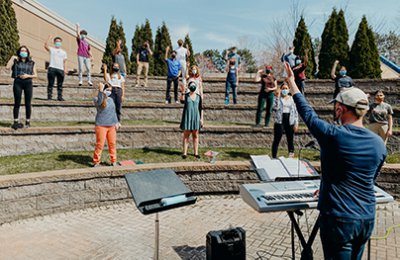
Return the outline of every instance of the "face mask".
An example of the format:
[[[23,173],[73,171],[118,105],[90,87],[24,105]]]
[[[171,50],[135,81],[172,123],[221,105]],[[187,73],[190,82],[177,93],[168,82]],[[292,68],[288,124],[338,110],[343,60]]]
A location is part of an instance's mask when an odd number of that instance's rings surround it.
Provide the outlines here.
[[[376,96],[375,99],[376,101],[380,102],[384,100],[384,97],[382,96]]]
[[[298,65],[302,64],[301,63],[301,60],[296,60],[295,64]]]
[[[197,74],[197,70],[195,68],[193,71],[192,69],[192,74],[195,75]]]
[[[21,58],[27,58],[28,57],[28,53],[23,51],[21,51],[19,55]]]
[[[113,71],[115,72],[119,72],[120,69],[115,67],[113,67]]]
[[[58,48],[62,46],[62,43],[60,42],[55,42],[54,46],[55,44],[55,48],[56,46]]]
[[[287,89],[283,89],[281,92],[282,95],[285,96],[289,94],[289,90]]]
[[[196,85],[193,84],[189,86],[189,88],[190,92],[194,92],[196,89]]]
[[[289,53],[293,54],[295,52],[293,51],[295,50],[291,49],[290,48]]]
[[[176,58],[176,55],[171,55],[171,58],[174,59]]]
[[[271,72],[271,70],[267,69],[266,68],[266,72],[265,70],[266,74],[270,74]]]
[[[111,94],[111,91],[107,90],[105,90],[104,93],[108,98]]]
[[[82,40],[86,38],[86,35],[82,35],[80,36]]]
[[[343,76],[347,74],[347,71],[345,70],[341,70],[340,72],[340,76],[341,75]]]

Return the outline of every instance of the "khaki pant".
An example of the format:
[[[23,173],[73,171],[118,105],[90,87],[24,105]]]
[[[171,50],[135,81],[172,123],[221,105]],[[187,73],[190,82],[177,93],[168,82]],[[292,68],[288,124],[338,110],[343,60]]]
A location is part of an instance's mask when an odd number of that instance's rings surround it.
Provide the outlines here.
[[[139,62],[137,68],[137,77],[136,84],[139,85],[140,85],[140,76],[142,72],[143,69],[144,73],[144,86],[147,86],[148,80],[149,63],[147,62]]]
[[[375,133],[381,137],[385,143],[386,145],[387,141],[388,124],[375,123],[371,123],[368,127],[371,131]]]

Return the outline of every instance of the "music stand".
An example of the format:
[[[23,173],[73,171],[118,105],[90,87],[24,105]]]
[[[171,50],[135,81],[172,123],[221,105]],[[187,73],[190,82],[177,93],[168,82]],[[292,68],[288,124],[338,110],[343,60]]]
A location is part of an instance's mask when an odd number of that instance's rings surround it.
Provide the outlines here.
[[[162,169],[150,171],[125,174],[125,178],[133,199],[139,211],[144,215],[156,213],[155,220],[155,246],[154,259],[159,260],[159,219],[158,212],[159,212],[196,203],[197,199],[192,191],[187,188],[173,170],[169,169]]]

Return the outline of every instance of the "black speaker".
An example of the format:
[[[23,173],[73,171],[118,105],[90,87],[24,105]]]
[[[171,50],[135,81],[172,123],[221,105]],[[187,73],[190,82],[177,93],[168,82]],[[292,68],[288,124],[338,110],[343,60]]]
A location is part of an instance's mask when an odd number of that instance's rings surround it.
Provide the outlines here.
[[[245,260],[246,258],[245,230],[240,227],[232,228],[232,229],[216,231],[211,231],[207,234],[206,241],[206,250],[207,260],[221,260],[225,259],[234,260]]]

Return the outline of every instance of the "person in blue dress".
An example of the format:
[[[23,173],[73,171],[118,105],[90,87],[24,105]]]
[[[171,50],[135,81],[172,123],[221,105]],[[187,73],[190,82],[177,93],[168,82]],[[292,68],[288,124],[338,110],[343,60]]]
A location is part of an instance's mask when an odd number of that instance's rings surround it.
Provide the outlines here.
[[[200,95],[196,93],[197,86],[196,82],[193,81],[188,83],[188,88],[190,92],[185,95],[185,100],[183,112],[180,127],[183,132],[183,149],[182,158],[185,159],[187,158],[187,154],[189,142],[190,135],[192,135],[194,152],[195,159],[201,159],[198,151],[199,139],[199,131],[203,124],[202,99]]]

